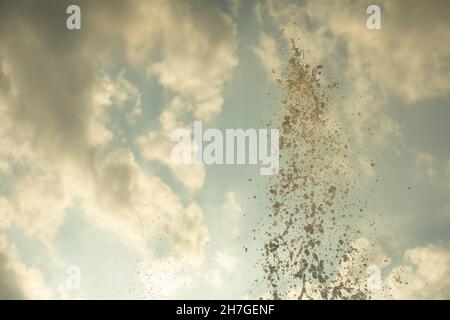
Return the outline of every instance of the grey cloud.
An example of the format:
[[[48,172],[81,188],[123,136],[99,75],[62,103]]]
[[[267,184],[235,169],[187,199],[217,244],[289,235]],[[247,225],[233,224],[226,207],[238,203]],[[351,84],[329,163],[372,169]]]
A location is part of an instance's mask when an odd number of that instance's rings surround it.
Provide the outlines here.
[[[160,35],[170,22],[172,32],[177,32],[178,20],[184,11],[175,7],[179,4],[184,8],[185,3],[157,1],[77,1],[82,10],[82,30],[68,31],[65,25],[67,1],[0,1],[0,66],[5,66],[0,73],[0,118],[8,127],[0,130],[6,136],[0,143],[0,156],[14,166],[21,162],[20,174],[13,170],[11,193],[0,197],[4,206],[13,220],[12,224],[26,230],[28,234],[45,240],[48,246],[64,220],[65,211],[78,195],[82,199],[88,220],[125,238],[134,237],[119,231],[123,225],[131,225],[131,234],[138,234],[141,230],[137,223],[127,221],[130,215],[135,219],[137,212],[145,217],[150,225],[153,217],[157,220],[162,210],[171,217],[163,226],[167,233],[167,241],[180,253],[191,243],[193,252],[201,252],[207,238],[207,229],[203,221],[202,209],[194,203],[184,206],[168,185],[145,172],[134,160],[134,155],[119,163],[113,161],[97,142],[103,139],[92,139],[91,135],[103,130],[91,127],[104,105],[92,102],[102,87],[102,72],[112,66],[123,65],[130,67],[151,65],[154,54],[162,54],[160,48],[154,52],[154,44],[162,39]],[[228,39],[234,31],[226,32],[219,27],[207,30],[206,25],[222,15],[214,13],[209,15],[197,28],[195,35],[214,46],[217,39]],[[202,66],[216,55],[229,57],[225,44],[213,50],[207,50],[200,63],[194,61],[195,53],[187,61]],[[172,34],[164,34],[171,50],[188,45],[192,34],[187,32],[178,47],[168,39]],[[218,79],[220,89],[222,81],[220,66],[209,79]],[[195,10],[190,8],[190,24],[197,26]],[[220,92],[214,89],[212,94],[220,96]],[[123,152],[128,156],[129,149]],[[16,151],[23,147],[22,153]],[[146,202],[154,203],[149,207]]]
[[[43,282],[42,275],[38,269],[30,268],[21,262],[16,250],[15,246],[10,244],[5,236],[0,233],[0,299],[11,299],[15,300],[20,299],[41,298],[44,299],[50,297],[50,292]]]
[[[4,253],[0,251],[0,300],[9,300],[9,299],[13,300],[24,299],[25,297],[24,293],[16,276],[12,274],[11,270],[8,267],[9,259]]]
[[[51,1],[44,3],[32,1],[4,1],[1,5],[0,57],[10,65],[14,82],[18,90],[17,100],[11,110],[15,127],[22,126],[31,130],[33,139],[32,143],[38,151],[44,152],[49,158],[57,159],[62,158],[66,155],[79,158],[87,155],[85,131],[86,132],[87,119],[90,115],[88,100],[89,90],[94,78],[94,62],[91,58],[80,53],[81,36],[67,32],[64,27],[65,17],[65,2],[57,1]]]

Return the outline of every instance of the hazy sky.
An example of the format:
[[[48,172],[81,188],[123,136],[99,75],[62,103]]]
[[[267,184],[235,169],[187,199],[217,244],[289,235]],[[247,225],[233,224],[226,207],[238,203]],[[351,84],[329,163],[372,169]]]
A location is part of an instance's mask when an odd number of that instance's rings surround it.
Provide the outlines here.
[[[259,175],[259,166],[175,166],[170,160],[170,133],[177,128],[191,128],[193,120],[202,120],[208,128],[263,128],[278,110],[279,94],[276,77],[287,64],[292,37],[312,64],[321,64],[327,77],[339,83],[339,104],[335,107],[352,142],[354,167],[361,197],[369,203],[360,227],[363,232],[357,242],[375,247],[374,262],[382,268],[382,282],[388,284],[390,298],[450,298],[450,42],[450,3],[446,1],[242,1],[49,1],[0,0],[0,298],[254,298],[266,295],[259,252],[263,244],[252,230],[268,217],[264,188],[270,178]],[[73,3],[81,7],[82,30],[66,29],[66,8]],[[367,5],[377,3],[381,8],[381,30],[367,30]],[[81,287],[75,291],[66,285],[72,265],[81,271]],[[400,272],[409,285],[393,285],[390,281]]]

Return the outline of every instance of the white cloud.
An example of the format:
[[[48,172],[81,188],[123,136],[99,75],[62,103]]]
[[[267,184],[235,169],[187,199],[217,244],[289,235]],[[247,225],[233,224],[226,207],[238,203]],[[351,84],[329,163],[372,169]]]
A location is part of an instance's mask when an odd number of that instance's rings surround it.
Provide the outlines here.
[[[189,3],[175,1],[117,1],[107,6],[94,2],[83,3],[83,10],[90,13],[83,24],[87,31],[82,33],[68,33],[61,25],[61,17],[53,14],[65,5],[51,1],[46,7],[30,2],[25,10],[14,2],[2,4],[0,27],[0,132],[0,170],[8,191],[0,195],[0,227],[6,229],[13,227],[51,247],[65,217],[67,209],[76,201],[80,201],[87,220],[95,226],[108,231],[139,252],[151,251],[155,239],[165,245],[173,256],[201,255],[208,238],[208,230],[203,218],[202,210],[196,202],[183,203],[167,184],[137,163],[135,156],[128,148],[117,149],[109,143],[120,137],[120,132],[110,126],[111,112],[117,110],[131,125],[141,111],[141,97],[139,91],[121,71],[114,76],[112,62],[151,71],[171,93],[181,95],[184,104],[192,105],[191,115],[206,117],[218,113],[222,105],[222,92],[224,85],[237,61],[235,57],[235,27],[230,18],[209,5],[202,6],[200,12]],[[193,189],[198,189],[203,182],[204,172],[193,170],[181,179],[191,181]],[[167,124],[170,114],[166,111],[163,120]]]
[[[149,298],[156,299],[173,299],[179,290],[189,288],[193,286],[196,279],[200,278],[200,268],[202,264],[202,260],[197,258],[190,258],[176,259],[172,257],[164,258],[154,261],[147,265],[143,264],[141,268],[140,276],[140,280],[144,287],[144,292]]]
[[[407,249],[404,253],[401,260],[398,262],[389,270],[394,260],[387,256],[380,246],[376,243],[371,242],[366,239],[359,239],[353,246],[358,249],[353,252],[348,261],[341,266],[342,274],[344,279],[353,279],[357,278],[362,279],[361,286],[367,286],[367,282],[368,276],[367,267],[372,265],[380,268],[381,284],[379,289],[375,288],[371,290],[372,298],[379,299],[446,299],[450,298],[450,251],[440,246],[431,245]]]
[[[270,79],[275,80],[275,74],[279,75],[281,71],[281,64],[277,50],[276,41],[266,33],[260,31],[259,45],[252,50],[260,60],[265,68],[267,74]]]
[[[380,245],[363,238],[359,238],[351,245],[354,249],[346,262],[342,262],[339,268],[340,275],[336,283],[345,283],[348,288],[365,290],[368,288],[372,299],[450,299],[450,251],[442,247],[431,245],[412,248],[405,251],[401,260],[392,265],[393,261],[382,249]],[[373,275],[367,268],[378,268],[380,277],[379,288],[372,288],[368,287],[369,280]],[[306,284],[306,289],[311,295],[311,299],[322,299],[317,288],[317,283],[311,282]],[[297,299],[302,290],[298,288],[294,288],[288,294],[288,299]]]
[[[138,140],[140,146],[143,154],[147,159],[159,161],[169,167],[175,178],[179,181],[191,191],[194,192],[200,190],[203,185],[206,173],[205,172],[205,168],[203,164],[177,164],[172,161],[171,154],[174,143],[167,137],[155,132],[150,132],[145,136],[141,136]]]
[[[95,177],[91,184],[83,184],[80,196],[84,201],[84,207],[90,221],[96,226],[110,230],[134,246],[141,252],[146,250],[147,242],[158,238],[164,241],[173,254],[180,255],[200,255],[208,239],[208,231],[204,222],[201,208],[193,202],[185,208],[176,194],[160,179],[154,176],[145,174],[136,162],[132,153],[126,149],[118,149],[98,164]]]
[[[372,144],[382,146],[395,143],[402,144],[400,125],[393,120],[385,111],[388,99],[392,97],[399,97],[408,103],[446,95],[450,89],[450,80],[447,75],[450,69],[450,45],[445,39],[450,30],[446,13],[449,9],[448,1],[437,1],[432,7],[420,1],[383,1],[379,3],[382,11],[382,30],[370,31],[366,28],[366,4],[362,2],[346,1],[307,1],[303,4],[287,0],[276,1],[268,0],[263,4],[259,3],[254,7],[261,21],[271,23],[277,28],[277,32],[283,30],[284,40],[282,47],[289,47],[291,38],[295,40],[297,46],[305,51],[306,60],[313,65],[321,64],[325,65],[327,74],[339,81],[341,94],[345,95],[343,110],[346,114],[346,120],[350,123],[357,142],[366,146]],[[338,78],[333,75],[345,75]]]
[[[185,120],[191,109],[186,106],[179,97],[175,97],[170,103],[162,112],[159,118],[162,129],[159,131],[151,131],[137,139],[142,152],[145,157],[150,160],[155,160],[160,162],[169,167],[175,178],[185,185],[190,191],[195,192],[199,190],[203,185],[205,177],[205,169],[203,164],[190,165],[176,164],[171,160],[171,153],[172,149],[175,144],[170,138],[171,133],[178,128],[184,128],[186,124]]]
[[[13,225],[22,229],[27,234],[40,240],[51,248],[52,241],[63,221],[65,211],[70,205],[72,200],[64,185],[64,178],[56,171],[31,172],[16,181],[15,192],[7,198],[1,198],[4,205],[2,211],[13,224]]]
[[[388,277],[387,284],[394,299],[450,299],[450,251],[438,246],[430,245],[425,247],[417,247],[406,251],[403,257],[405,264],[395,268],[391,272]]]
[[[221,272],[218,270],[212,270],[209,275],[210,284],[215,288],[221,288],[223,285],[223,278]]]
[[[216,262],[223,268],[228,272],[232,272],[236,267],[237,263],[237,261],[236,257],[226,250],[221,250],[216,253]]]
[[[137,116],[141,115],[141,96],[139,90],[126,79],[123,69],[113,80],[106,74],[97,77],[92,92],[91,110],[92,115],[87,129],[90,144],[96,147],[100,147],[111,141],[113,137],[113,133],[104,126],[110,121],[109,115],[112,106],[116,106],[121,111],[123,111],[128,122],[132,125],[135,121]]]
[[[205,3],[200,7],[192,3],[180,2],[175,5],[168,6],[166,15],[161,27],[161,57],[158,62],[148,61],[147,71],[150,75],[158,77],[159,81],[173,97],[169,104],[164,108],[159,117],[160,128],[149,132],[139,138],[139,143],[145,157],[151,160],[157,160],[170,168],[176,179],[183,183],[190,191],[196,192],[202,187],[205,175],[205,170],[202,164],[190,167],[175,165],[170,161],[170,151],[174,143],[168,138],[174,129],[188,127],[194,120],[210,120],[220,112],[223,104],[222,93],[226,82],[230,79],[233,68],[237,65],[238,61],[235,53],[237,45],[236,36],[236,28],[230,16],[220,12],[216,8]]]
[[[230,78],[232,69],[238,63],[234,52],[237,44],[235,39],[236,29],[230,17],[216,10],[205,3],[201,7],[184,2],[179,2],[172,10],[171,21],[162,27],[164,37],[162,47],[162,59],[150,66],[148,70],[150,74],[157,75],[161,84],[165,87],[181,97],[186,101],[194,105],[194,117],[206,120],[219,113],[223,103],[222,92],[225,81]]]
[[[237,196],[235,192],[231,191],[225,194],[225,200],[222,206],[227,215],[231,216],[234,220],[238,220],[240,217],[242,213],[242,209],[237,198]]]
[[[351,71],[357,75],[364,75],[363,81],[370,81],[372,86],[402,97],[411,102],[430,97],[448,94],[450,87],[450,81],[447,76],[450,66],[448,59],[450,55],[450,45],[444,39],[449,30],[449,26],[447,22],[448,2],[444,1],[438,1],[431,7],[420,1],[384,1],[379,4],[382,9],[382,29],[378,31],[368,31],[365,24],[365,4],[348,1],[338,3],[331,1],[319,4],[314,1],[308,1],[304,9],[315,25],[315,32],[323,35],[328,31],[334,37],[344,42],[348,51],[347,63]]]

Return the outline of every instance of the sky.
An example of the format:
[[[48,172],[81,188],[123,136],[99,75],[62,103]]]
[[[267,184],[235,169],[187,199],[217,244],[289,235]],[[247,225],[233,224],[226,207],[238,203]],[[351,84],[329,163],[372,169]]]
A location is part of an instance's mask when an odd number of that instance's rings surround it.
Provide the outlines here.
[[[292,50],[291,39],[304,51],[308,63],[322,66],[327,79],[338,84],[335,112],[351,141],[353,173],[358,188],[355,197],[368,202],[362,220],[355,223],[362,233],[353,243],[372,247],[372,263],[379,266],[384,290],[377,297],[397,299],[450,299],[450,101],[450,3],[446,1],[298,1],[290,0],[242,1],[137,1],[62,1],[0,0],[0,299],[251,299],[268,296],[260,254],[263,246],[261,223],[270,223],[266,189],[272,177],[260,175],[258,165],[175,165],[170,156],[174,143],[169,137],[176,128],[192,128],[194,119],[203,121],[204,128],[264,128],[280,111],[281,90],[276,80],[285,68]],[[81,30],[66,29],[66,8],[73,3],[81,8]],[[381,9],[381,30],[369,30],[366,25],[368,5],[377,4]],[[394,282],[400,276],[406,281]]]

